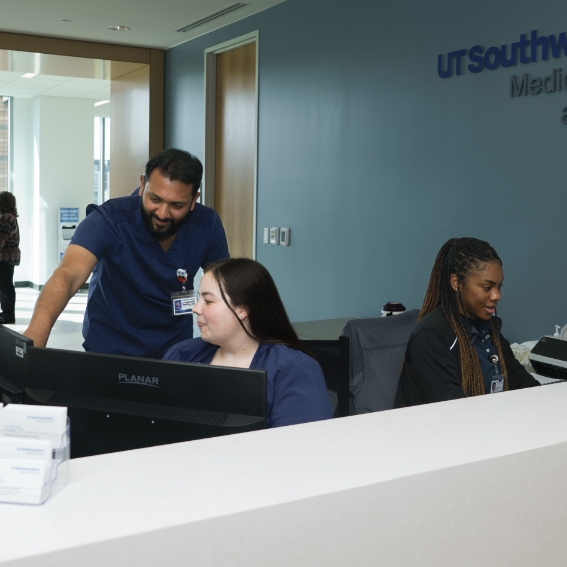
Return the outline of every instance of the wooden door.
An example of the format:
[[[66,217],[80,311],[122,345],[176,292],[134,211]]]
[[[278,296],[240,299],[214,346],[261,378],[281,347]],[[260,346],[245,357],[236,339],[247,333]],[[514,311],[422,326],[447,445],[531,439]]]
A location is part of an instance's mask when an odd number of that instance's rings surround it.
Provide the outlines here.
[[[215,144],[214,207],[222,220],[226,233],[231,257],[253,257],[254,241],[255,158],[256,152],[256,43],[248,44],[216,55]]]
[[[110,177],[110,197],[117,197],[130,194],[139,184],[140,175],[144,173],[146,163],[149,158],[149,89],[150,67],[147,65],[111,81],[111,96]]]

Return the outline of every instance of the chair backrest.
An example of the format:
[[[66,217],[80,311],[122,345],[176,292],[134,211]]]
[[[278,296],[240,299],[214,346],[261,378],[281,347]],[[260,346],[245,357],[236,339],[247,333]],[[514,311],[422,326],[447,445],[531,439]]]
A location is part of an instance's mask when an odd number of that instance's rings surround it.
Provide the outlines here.
[[[415,309],[394,316],[366,319],[353,319],[347,322],[342,334],[350,338],[350,359],[349,364],[350,414],[359,414],[392,409],[396,392],[407,343],[418,318],[419,310]]]
[[[301,343],[310,350],[322,368],[324,375],[329,396],[333,409],[333,417],[343,417],[348,415],[349,401],[349,339],[341,335],[338,340],[301,340]]]

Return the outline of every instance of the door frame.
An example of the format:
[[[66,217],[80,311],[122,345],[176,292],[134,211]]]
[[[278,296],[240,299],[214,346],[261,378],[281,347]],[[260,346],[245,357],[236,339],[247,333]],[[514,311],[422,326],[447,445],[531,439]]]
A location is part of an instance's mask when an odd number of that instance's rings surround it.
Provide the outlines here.
[[[164,135],[165,51],[161,49],[135,47],[119,44],[105,43],[5,32],[0,32],[0,49],[55,55],[69,56],[112,61],[122,61],[132,63],[138,63],[149,66],[149,152],[148,159],[164,149]]]
[[[249,33],[206,49],[204,53],[204,114],[205,118],[204,139],[204,153],[203,157],[204,171],[202,187],[202,198],[204,205],[214,209],[215,177],[216,115],[216,56],[227,51],[255,42],[256,46],[255,93],[255,117],[256,123],[254,131],[254,178],[253,197],[252,258],[256,259],[257,229],[257,195],[258,161],[259,113],[259,29]]]

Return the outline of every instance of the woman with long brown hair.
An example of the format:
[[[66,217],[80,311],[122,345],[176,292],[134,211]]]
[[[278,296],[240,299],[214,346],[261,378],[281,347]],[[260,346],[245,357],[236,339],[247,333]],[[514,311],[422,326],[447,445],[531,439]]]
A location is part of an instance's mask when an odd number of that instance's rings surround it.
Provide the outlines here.
[[[501,334],[501,320],[495,315],[504,279],[501,260],[495,251],[487,242],[473,238],[453,238],[444,244],[436,258],[419,318],[408,343],[395,402],[396,408],[493,393],[539,385],[536,379],[515,359],[508,342]]]
[[[163,359],[235,367],[267,370],[267,382],[268,428],[320,420],[332,417],[332,412],[323,374],[319,365],[299,340],[290,322],[274,282],[266,268],[257,262],[244,258],[220,260],[206,267],[200,285],[200,297],[193,309],[202,337],[184,341],[173,346],[165,355]]]
[[[8,324],[15,323],[15,307],[16,295],[13,281],[14,267],[20,264],[19,233],[19,228],[17,220],[18,215],[15,196],[5,190],[0,193],[0,304],[2,311],[0,314],[0,324]]]

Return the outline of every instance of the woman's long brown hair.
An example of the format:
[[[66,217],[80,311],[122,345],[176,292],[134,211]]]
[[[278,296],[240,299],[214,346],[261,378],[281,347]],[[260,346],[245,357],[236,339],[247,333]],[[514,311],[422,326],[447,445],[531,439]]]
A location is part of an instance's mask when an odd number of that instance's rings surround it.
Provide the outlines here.
[[[203,273],[211,273],[218,284],[223,300],[234,315],[246,333],[252,338],[260,342],[285,345],[313,356],[311,352],[302,344],[291,324],[284,306],[272,277],[263,265],[253,260],[246,258],[232,258],[218,261],[206,267]],[[247,310],[250,327],[250,332],[235,312],[234,307],[242,307]]]

